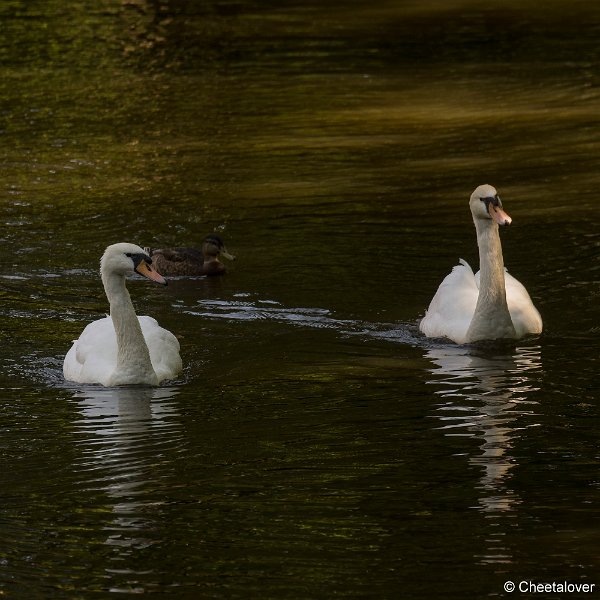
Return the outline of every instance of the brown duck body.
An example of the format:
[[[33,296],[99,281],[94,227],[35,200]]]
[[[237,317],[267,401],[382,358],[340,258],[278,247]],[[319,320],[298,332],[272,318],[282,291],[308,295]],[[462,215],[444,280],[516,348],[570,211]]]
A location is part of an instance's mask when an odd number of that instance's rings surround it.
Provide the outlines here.
[[[210,235],[203,240],[202,250],[184,247],[157,249],[151,251],[152,264],[159,273],[165,276],[210,276],[223,275],[226,271],[226,267],[219,259],[220,253],[231,260],[235,258],[227,252],[221,238],[215,235]]]

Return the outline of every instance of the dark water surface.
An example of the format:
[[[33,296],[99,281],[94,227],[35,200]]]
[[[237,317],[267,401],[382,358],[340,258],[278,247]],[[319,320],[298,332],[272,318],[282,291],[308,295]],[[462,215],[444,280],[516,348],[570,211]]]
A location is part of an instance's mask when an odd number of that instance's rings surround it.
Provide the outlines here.
[[[150,0],[74,2],[9,0],[0,7],[0,202],[4,225],[0,234],[0,446],[0,596],[11,598],[86,598],[144,593],[179,598],[502,598],[504,581],[600,583],[600,426],[598,400],[600,157],[600,8],[589,2],[468,1],[276,2]],[[195,245],[210,231],[218,231],[238,258],[224,279],[174,279],[166,289],[138,279],[128,282],[135,306],[180,336],[185,370],[181,379],[157,389],[108,389],[64,383],[61,363],[72,339],[108,309],[98,274],[98,260],[106,245],[125,240],[144,245]],[[440,281],[461,256],[476,266],[477,250],[467,197],[482,182],[496,185],[514,224],[502,234],[506,265],[527,286],[545,321],[544,334],[515,344],[461,347],[421,337],[417,324]]]

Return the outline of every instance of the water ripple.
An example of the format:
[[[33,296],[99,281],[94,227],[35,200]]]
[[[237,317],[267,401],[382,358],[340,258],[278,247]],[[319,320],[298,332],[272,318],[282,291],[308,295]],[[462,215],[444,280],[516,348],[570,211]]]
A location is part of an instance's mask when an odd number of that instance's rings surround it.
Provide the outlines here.
[[[420,346],[429,342],[418,332],[417,323],[379,323],[356,319],[344,319],[333,316],[330,310],[317,307],[286,307],[273,300],[233,300],[203,299],[198,301],[194,307],[176,306],[186,314],[197,317],[235,321],[269,321],[305,328],[334,330],[342,335],[355,336]]]
[[[174,387],[152,388],[137,387],[125,388],[102,388],[94,386],[88,386],[72,394],[81,417],[72,421],[75,428],[74,442],[79,450],[79,458],[74,461],[73,467],[85,481],[84,487],[88,491],[102,492],[106,497],[114,518],[105,528],[108,532],[105,544],[110,545],[137,547],[146,547],[154,542],[147,536],[153,529],[149,515],[157,501],[149,490],[160,486],[160,468],[163,456],[177,448],[185,448],[177,406],[174,400],[180,390]]]
[[[512,348],[454,346],[447,344],[428,350],[426,356],[431,362],[429,383],[439,388],[435,393],[440,399],[431,415],[438,423],[437,427],[445,436],[469,438],[477,442],[476,448],[466,444],[469,465],[476,467],[481,473],[477,487],[479,499],[476,508],[491,516],[497,517],[513,513],[522,501],[512,484],[512,470],[520,463],[513,448],[518,440],[527,435],[527,430],[540,424],[534,408],[538,403],[531,397],[539,388],[537,375],[542,369],[540,345],[522,345]],[[511,562],[512,558],[508,545],[499,544],[497,540],[490,540],[489,548],[479,557],[482,563]]]

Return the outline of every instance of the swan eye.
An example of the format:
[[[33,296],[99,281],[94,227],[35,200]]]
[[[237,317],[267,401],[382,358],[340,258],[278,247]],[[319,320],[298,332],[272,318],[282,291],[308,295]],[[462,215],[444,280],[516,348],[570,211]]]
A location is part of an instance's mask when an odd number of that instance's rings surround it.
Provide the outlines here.
[[[480,198],[481,201],[485,203],[486,210],[489,215],[489,210],[490,204],[495,207],[502,207],[502,204],[500,199],[498,195],[494,195],[496,196],[490,197]]]
[[[134,265],[134,268],[138,268],[137,267],[142,260],[145,260],[141,254],[134,253],[130,252],[125,252],[125,256],[131,259]]]

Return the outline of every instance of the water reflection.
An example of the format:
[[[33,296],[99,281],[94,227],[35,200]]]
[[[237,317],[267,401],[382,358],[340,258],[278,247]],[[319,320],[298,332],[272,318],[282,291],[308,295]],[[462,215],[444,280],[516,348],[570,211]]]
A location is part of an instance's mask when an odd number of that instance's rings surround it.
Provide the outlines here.
[[[521,502],[519,495],[511,487],[511,471],[518,463],[513,451],[515,442],[525,430],[536,425],[534,407],[536,403],[529,395],[539,389],[532,375],[541,368],[540,346],[524,346],[498,353],[490,352],[489,348],[478,348],[450,345],[430,349],[426,355],[435,366],[430,369],[433,376],[429,383],[444,387],[435,393],[443,400],[436,408],[435,417],[443,423],[439,429],[447,436],[465,436],[479,441],[478,452],[470,454],[468,463],[482,470],[478,486],[479,508],[492,519],[511,514]],[[487,554],[481,558],[483,562],[510,562],[511,557],[498,531],[491,531]]]
[[[158,475],[156,468],[166,448],[178,443],[181,434],[177,408],[173,400],[180,391],[175,387],[153,388],[103,388],[89,387],[74,393],[82,416],[74,424],[79,435],[78,440],[82,454],[76,468],[91,476],[90,488],[103,491],[108,497],[113,519],[105,528],[110,532],[105,543],[111,546],[144,548],[152,543],[149,533],[154,529],[151,516],[154,512],[148,509],[157,503],[151,500],[151,488],[156,485]]]

